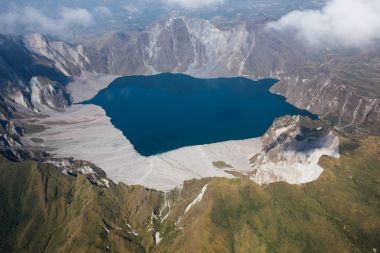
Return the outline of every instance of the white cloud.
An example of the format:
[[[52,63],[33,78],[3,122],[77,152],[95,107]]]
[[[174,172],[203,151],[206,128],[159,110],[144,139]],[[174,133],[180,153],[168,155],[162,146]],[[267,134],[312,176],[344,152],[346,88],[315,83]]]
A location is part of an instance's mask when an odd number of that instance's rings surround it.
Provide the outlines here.
[[[106,18],[110,17],[112,16],[112,12],[105,6],[96,6],[94,9],[95,14],[101,17]]]
[[[62,7],[56,16],[58,17],[50,17],[33,7],[26,7],[5,13],[0,13],[0,33],[16,33],[35,32],[48,34],[63,35],[71,29],[77,27],[86,27],[91,26],[94,22],[92,15],[86,9],[78,8],[70,8]]]
[[[192,9],[196,9],[198,8],[205,7],[217,4],[223,4],[224,2],[224,0],[163,0],[166,4],[173,5],[178,5],[185,8]]]
[[[128,5],[123,6],[123,9],[126,11],[130,13],[138,13],[139,11],[139,9],[133,5],[132,4],[128,4]]]
[[[87,11],[86,9],[78,8],[70,8],[62,7],[61,11],[60,12],[61,19],[58,19],[58,22],[62,22],[64,26],[65,25],[80,25],[85,27],[89,26],[93,23],[93,19],[92,14]]]
[[[315,10],[295,11],[291,12],[284,16],[278,21],[268,24],[268,27],[278,30],[289,29],[294,30],[299,37],[305,40],[310,44],[315,45],[331,44],[349,47],[361,47],[369,44],[380,38],[380,0],[330,0],[322,10]]]

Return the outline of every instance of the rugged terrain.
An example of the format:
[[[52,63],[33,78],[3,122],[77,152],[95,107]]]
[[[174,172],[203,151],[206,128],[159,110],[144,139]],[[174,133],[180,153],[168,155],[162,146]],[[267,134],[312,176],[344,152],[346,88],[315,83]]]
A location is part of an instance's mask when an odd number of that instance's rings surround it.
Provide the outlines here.
[[[377,70],[379,66],[376,45],[360,51],[335,48],[331,49],[308,48],[286,33],[269,30],[266,25],[270,20],[252,22],[241,18],[232,21],[216,18],[211,21],[184,17],[169,17],[147,26],[145,30],[126,33],[119,31],[112,31],[92,40],[84,41],[83,45],[76,45],[51,39],[39,34],[29,34],[22,36],[1,36],[0,54],[1,58],[0,93],[3,111],[2,116],[2,153],[10,159],[17,161],[25,159],[43,160],[55,149],[61,155],[81,154],[96,138],[78,133],[83,127],[83,122],[72,124],[74,119],[69,117],[71,110],[77,119],[84,117],[90,121],[106,123],[97,125],[103,129],[108,122],[105,116],[92,110],[83,115],[73,108],[67,109],[73,101],[80,102],[107,85],[112,78],[119,75],[150,74],[161,72],[181,72],[197,76],[230,76],[241,75],[254,79],[272,77],[281,80],[272,88],[274,92],[282,94],[293,104],[319,114],[320,118],[331,122],[335,128],[346,132],[378,134],[380,117]],[[268,177],[273,181],[276,176],[290,183],[291,179],[281,174],[284,168],[278,164],[285,159],[278,157],[275,165],[264,158],[274,156],[264,152],[261,162],[265,160],[270,173],[277,169],[276,174]],[[337,155],[337,151],[332,151],[337,144],[333,137],[327,137],[324,142],[331,147],[319,155],[311,155],[315,167],[321,154]],[[151,166],[168,167],[166,159],[162,166],[150,161],[139,166],[139,174],[150,175]],[[86,137],[90,142],[83,141],[84,146],[80,150],[71,148],[78,145],[76,141],[77,136]],[[323,170],[319,169],[319,173],[307,176],[303,181],[293,180],[295,182],[307,182],[307,178],[317,178]],[[92,154],[103,160],[102,155],[116,151],[105,149],[100,153]],[[123,177],[120,165],[112,164],[116,169],[116,177]],[[115,142],[116,131],[107,143],[103,143],[102,148]],[[120,151],[131,149],[129,143],[118,145]],[[41,137],[46,134],[60,139],[50,139],[50,144]],[[293,162],[287,157],[286,166],[292,163],[294,168],[301,165]],[[128,162],[118,159],[125,164],[134,164],[138,157]],[[301,159],[304,165],[310,163],[310,158]],[[321,149],[312,150],[317,154],[326,147],[322,145]],[[88,160],[88,156],[84,155],[76,158]],[[281,154],[286,151],[280,148],[277,152]],[[202,174],[195,168],[197,177]],[[30,139],[21,137],[26,134]],[[267,177],[261,173],[260,178]],[[90,118],[94,114],[98,118]],[[194,178],[193,174],[186,178]],[[124,178],[124,182],[132,182]],[[215,170],[214,165],[209,171]],[[190,170],[185,165],[184,170]],[[142,183],[138,180],[133,182]]]
[[[262,138],[263,146],[262,151],[251,158],[250,162],[252,165],[252,171],[250,171],[250,178],[259,184],[268,184],[273,182],[282,181],[295,184],[299,184],[314,181],[320,176],[323,170],[318,164],[320,159],[323,155],[332,157],[339,158],[339,139],[336,134],[326,122],[310,120],[308,117],[292,116],[285,116],[274,121],[272,126],[265,134]]]
[[[111,31],[94,39],[83,41],[83,45],[75,45],[50,39],[38,34],[31,34],[20,37],[2,36],[3,74],[9,68],[14,72],[22,69],[18,60],[23,59],[26,71],[3,75],[4,83],[20,81],[15,76],[22,77],[23,86],[30,86],[31,78],[42,75],[50,80],[64,84],[72,79],[87,80],[99,74],[119,75],[151,74],[161,72],[181,72],[196,76],[236,76],[241,75],[254,79],[269,77],[279,78],[280,82],[273,87],[273,91],[284,95],[290,103],[318,114],[322,118],[329,120],[346,131],[362,131],[378,134],[379,130],[377,126],[380,121],[379,96],[379,47],[375,44],[363,50],[356,50],[340,48],[311,48],[301,43],[289,33],[269,30],[266,25],[271,20],[253,21],[239,19],[232,21],[221,19],[206,20],[182,17],[170,17],[153,23],[142,31]],[[19,91],[13,91],[13,100],[22,105],[30,105],[32,94],[26,95],[25,88],[20,92],[27,96],[21,99]],[[11,50],[18,56],[17,61],[8,57]],[[35,90],[34,97],[39,93]]]
[[[379,91],[379,50],[376,45],[360,51],[333,48],[311,50],[297,42],[290,34],[270,31],[266,27],[267,20],[253,22],[241,19],[228,22],[222,19],[207,20],[171,17],[152,24],[141,31],[112,31],[97,38],[75,45],[36,34],[20,36],[0,35],[0,148],[2,156],[0,163],[0,196],[1,206],[0,251],[9,252],[105,252],[245,252],[254,249],[258,252],[375,252],[380,248],[379,172],[380,139],[372,135],[379,134],[380,114]],[[212,162],[213,169],[237,177],[233,179],[211,178],[184,182],[183,186],[164,193],[139,186],[129,186],[113,183],[102,170],[89,162],[70,159],[54,159],[42,139],[35,136],[29,140],[36,145],[23,142],[23,136],[36,134],[48,128],[55,129],[49,115],[67,112],[71,103],[85,99],[83,91],[94,83],[91,94],[106,86],[113,77],[121,75],[150,74],[159,72],[181,72],[197,76],[232,76],[241,75],[254,79],[273,77],[281,80],[272,90],[285,96],[290,103],[318,114],[325,122],[313,122],[306,119],[280,118],[262,139],[264,146],[257,156],[251,156],[252,171],[238,172],[224,159]],[[291,181],[281,174],[289,164],[300,169],[298,185],[292,185],[276,181]],[[75,96],[69,96],[70,91],[75,91]],[[338,142],[340,155],[337,160]],[[61,128],[68,122],[61,122]]]
[[[14,163],[1,158],[0,169],[1,173],[0,194],[1,205],[0,218],[2,225],[0,231],[0,251],[6,252],[152,252],[267,252],[373,252],[380,247],[380,209],[378,201],[380,194],[379,169],[380,141],[378,137],[359,138],[340,134],[341,159],[323,157],[319,163],[325,171],[317,181],[300,185],[291,185],[284,183],[271,184],[264,187],[254,183],[246,176],[241,175],[233,180],[217,178],[187,181],[181,187],[167,193],[146,189],[140,186],[128,186],[121,184],[96,185],[90,181],[90,174],[101,172],[90,171],[93,165],[80,163],[72,164],[71,173],[63,172],[62,165],[67,168],[69,162],[42,163],[30,162]]]

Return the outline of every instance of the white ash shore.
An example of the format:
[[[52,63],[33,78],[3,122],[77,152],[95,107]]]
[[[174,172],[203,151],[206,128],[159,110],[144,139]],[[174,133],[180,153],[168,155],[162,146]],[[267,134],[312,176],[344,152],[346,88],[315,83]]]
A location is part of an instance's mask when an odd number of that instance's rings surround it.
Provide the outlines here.
[[[223,177],[232,178],[232,175],[213,165],[214,161],[222,161],[232,166],[235,171],[246,172],[252,169],[248,159],[261,150],[262,146],[260,138],[249,139],[240,141],[230,141],[212,144],[186,147],[155,156],[145,157],[136,152],[131,143],[123,136],[122,132],[114,127],[102,108],[94,105],[73,105],[64,112],[50,112],[49,117],[36,119],[34,123],[49,126],[46,130],[28,135],[28,138],[39,138],[44,142],[32,144],[53,149],[57,157],[71,157],[92,162],[104,170],[113,181],[129,184],[138,184],[164,191],[171,190],[185,181],[193,178],[216,177]]]

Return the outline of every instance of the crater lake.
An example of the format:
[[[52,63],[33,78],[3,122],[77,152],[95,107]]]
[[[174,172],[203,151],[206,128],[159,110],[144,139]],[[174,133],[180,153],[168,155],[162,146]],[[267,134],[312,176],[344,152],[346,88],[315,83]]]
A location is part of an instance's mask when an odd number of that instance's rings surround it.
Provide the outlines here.
[[[150,156],[174,150],[182,147],[234,140],[240,140],[262,136],[276,118],[286,115],[304,115],[314,119],[318,117],[307,111],[299,109],[286,102],[284,97],[271,93],[270,88],[278,81],[273,79],[264,79],[256,82],[243,77],[229,78],[201,79],[181,74],[173,74],[166,73],[150,76],[129,76],[116,79],[106,88],[102,90],[92,99],[82,103],[87,104],[94,104],[102,107],[114,126],[122,131],[123,135],[131,142],[137,152],[144,156]]]

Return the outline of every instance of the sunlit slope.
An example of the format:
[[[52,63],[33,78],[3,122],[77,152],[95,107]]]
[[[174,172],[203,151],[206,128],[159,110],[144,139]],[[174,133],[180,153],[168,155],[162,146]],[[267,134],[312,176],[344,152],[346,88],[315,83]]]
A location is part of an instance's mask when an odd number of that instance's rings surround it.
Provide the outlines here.
[[[90,184],[84,176],[77,177],[62,175],[53,167],[32,162],[12,163],[2,160],[0,167],[0,199],[2,207],[0,213],[0,252],[226,252],[372,252],[373,248],[380,249],[380,138],[340,136],[341,142],[341,159],[323,157],[320,162],[324,170],[322,176],[315,182],[297,186],[284,183],[277,183],[265,186],[259,186],[243,176],[233,180],[219,178],[187,181],[182,188],[178,188],[166,194],[136,186],[129,187],[121,184],[107,189]]]
[[[1,205],[0,216],[0,252],[106,252],[108,247],[114,252],[143,252],[150,249],[154,243],[153,238],[145,233],[139,233],[150,221],[151,211],[160,205],[161,196],[158,192],[147,190],[142,187],[127,187],[123,185],[119,185],[110,189],[100,188],[93,185],[83,176],[73,177],[60,174],[51,166],[37,164],[33,162],[12,163],[2,160],[0,170],[0,201]]]
[[[343,154],[340,160],[324,157],[320,162],[325,169],[323,175],[315,182],[298,186],[281,183],[272,184],[265,187],[258,186],[246,178],[234,180],[215,179],[209,182],[207,190],[201,203],[191,211],[187,213],[173,233],[173,227],[167,226],[168,233],[163,235],[165,239],[157,251],[162,252],[370,252],[374,248],[380,249],[380,154],[380,139],[369,137],[361,141],[342,137],[341,150]]]

